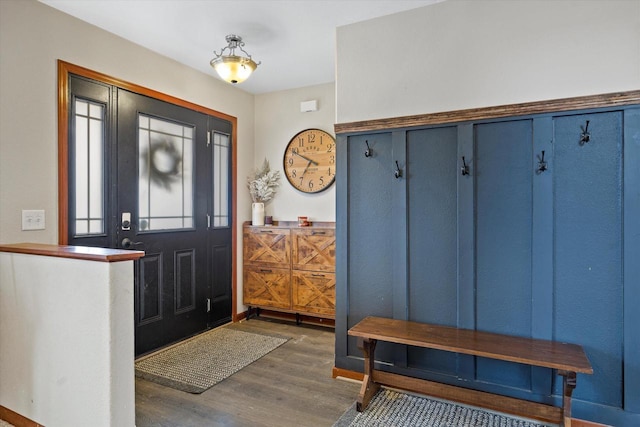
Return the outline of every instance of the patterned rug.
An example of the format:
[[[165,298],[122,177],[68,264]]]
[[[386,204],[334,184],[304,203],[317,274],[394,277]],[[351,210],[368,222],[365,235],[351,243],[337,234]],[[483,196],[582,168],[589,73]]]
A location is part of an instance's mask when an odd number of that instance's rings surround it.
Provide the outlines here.
[[[135,365],[135,372],[136,376],[170,387],[191,393],[199,394],[272,351],[286,342],[288,338],[269,336],[222,327],[199,335],[192,339],[137,361]]]
[[[536,422],[487,411],[450,402],[411,395],[383,388],[376,395],[372,400],[365,411],[360,414],[353,404],[332,427],[405,427],[409,426],[440,427],[545,427],[549,424],[540,424]]]

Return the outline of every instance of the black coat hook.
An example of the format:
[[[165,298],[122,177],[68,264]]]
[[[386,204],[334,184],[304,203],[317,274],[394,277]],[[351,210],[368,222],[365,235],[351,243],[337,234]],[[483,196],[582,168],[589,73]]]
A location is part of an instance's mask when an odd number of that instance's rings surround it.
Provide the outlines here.
[[[364,153],[365,157],[367,157],[367,158],[372,156],[372,151],[369,146],[368,141],[369,140],[365,140],[365,142],[367,146],[367,148]]]
[[[581,146],[590,141],[590,134],[588,131],[589,124],[589,120],[586,121],[586,126],[581,126],[582,133],[581,134],[580,141],[579,143]]]
[[[398,178],[402,177],[402,171],[399,167],[397,159],[395,162],[396,164],[396,169],[394,173],[395,178]]]
[[[466,163],[465,158],[466,157],[462,156],[462,161],[463,165],[461,167],[461,175],[465,176],[466,175],[470,175],[469,168],[469,167]]]
[[[544,149],[543,151],[542,149],[541,156],[538,156],[538,166],[536,170],[536,173],[539,174],[547,170],[547,164],[544,159],[545,153]]]

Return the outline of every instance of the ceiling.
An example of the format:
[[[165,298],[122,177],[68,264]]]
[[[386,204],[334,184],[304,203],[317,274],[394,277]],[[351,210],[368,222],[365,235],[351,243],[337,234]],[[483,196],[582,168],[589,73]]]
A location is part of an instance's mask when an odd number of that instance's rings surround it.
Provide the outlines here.
[[[257,94],[327,83],[335,81],[335,31],[337,27],[436,3],[445,0],[94,0],[90,1],[68,0],[40,0],[41,2],[193,68],[217,77],[208,62],[226,45],[225,35],[236,34],[243,38],[245,49],[260,65],[252,76],[237,87],[250,93]]]

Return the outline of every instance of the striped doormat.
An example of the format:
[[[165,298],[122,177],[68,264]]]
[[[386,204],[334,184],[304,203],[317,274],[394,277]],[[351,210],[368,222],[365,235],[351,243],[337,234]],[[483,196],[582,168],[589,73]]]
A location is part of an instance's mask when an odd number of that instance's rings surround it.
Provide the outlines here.
[[[226,327],[222,327],[199,335],[187,341],[139,360],[135,364],[135,376],[180,390],[196,394],[201,393],[287,342],[288,338],[264,335],[255,333],[246,332]]]
[[[440,427],[546,427],[551,425],[492,412],[451,402],[407,394],[383,388],[374,397],[364,412],[358,412],[353,404],[332,427],[405,427],[409,426]]]

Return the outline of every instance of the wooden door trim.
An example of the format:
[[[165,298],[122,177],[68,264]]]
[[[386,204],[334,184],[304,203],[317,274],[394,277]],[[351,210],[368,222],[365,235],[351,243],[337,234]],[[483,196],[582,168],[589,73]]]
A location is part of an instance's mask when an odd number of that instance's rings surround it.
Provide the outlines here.
[[[489,107],[468,109],[391,118],[376,119],[335,124],[334,129],[336,134],[371,131],[377,131],[418,126],[435,125],[469,121],[556,112],[596,108],[619,107],[640,103],[640,89],[631,91],[549,100]]]
[[[236,322],[238,318],[236,303],[237,285],[237,143],[237,118],[227,114],[169,95],[95,71],[60,60],[58,60],[58,244],[63,245],[68,245],[68,222],[69,214],[68,207],[69,199],[68,186],[69,182],[68,163],[69,109],[69,73],[118,87],[142,95],[222,119],[231,123],[232,127],[231,178],[231,219],[232,283],[232,321]]]

